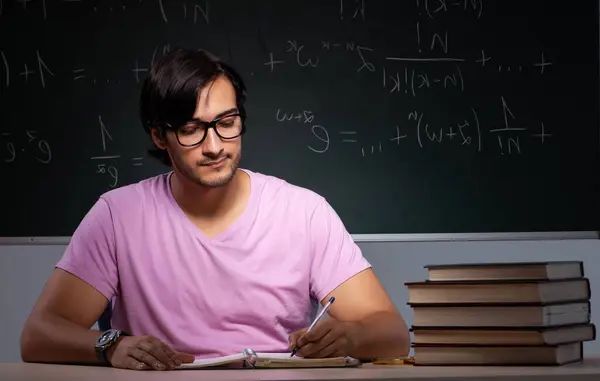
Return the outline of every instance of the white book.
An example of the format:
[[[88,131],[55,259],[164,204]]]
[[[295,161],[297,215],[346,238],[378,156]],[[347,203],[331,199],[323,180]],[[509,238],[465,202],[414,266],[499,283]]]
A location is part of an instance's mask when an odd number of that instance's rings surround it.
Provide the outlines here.
[[[336,367],[349,367],[358,366],[362,363],[357,359],[350,357],[316,358],[304,358],[296,356],[290,358],[290,353],[272,353],[256,352],[251,349],[245,349],[244,351],[231,355],[209,358],[198,358],[194,362],[182,364],[174,369],[199,369],[217,367],[228,365],[237,365],[244,368],[313,368]]]

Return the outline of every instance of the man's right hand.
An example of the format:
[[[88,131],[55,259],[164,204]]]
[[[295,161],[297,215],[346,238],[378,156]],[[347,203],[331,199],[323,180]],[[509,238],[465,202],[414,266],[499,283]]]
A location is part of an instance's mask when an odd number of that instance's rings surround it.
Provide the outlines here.
[[[118,368],[140,370],[147,370],[151,369],[158,370],[170,370],[184,363],[190,363],[194,361],[194,356],[190,354],[174,351],[170,347],[160,340],[151,336],[122,336],[117,343],[108,349],[106,353],[108,360],[113,367]]]

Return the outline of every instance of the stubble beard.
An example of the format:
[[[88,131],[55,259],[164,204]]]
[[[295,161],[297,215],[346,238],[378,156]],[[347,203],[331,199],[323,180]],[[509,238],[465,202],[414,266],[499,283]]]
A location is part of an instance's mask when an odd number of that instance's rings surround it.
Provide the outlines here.
[[[231,164],[227,167],[221,169],[216,176],[209,179],[200,175],[194,170],[201,165],[197,163],[195,168],[191,168],[180,162],[176,159],[172,160],[175,166],[184,177],[190,181],[200,186],[207,188],[218,188],[226,185],[231,182],[238,169],[241,157],[241,153],[234,157],[228,156]],[[229,171],[229,174],[224,172]]]

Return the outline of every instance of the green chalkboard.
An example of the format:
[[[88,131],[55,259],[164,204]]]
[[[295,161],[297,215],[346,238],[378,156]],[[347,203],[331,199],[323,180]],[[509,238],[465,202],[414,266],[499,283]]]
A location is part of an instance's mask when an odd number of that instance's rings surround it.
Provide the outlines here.
[[[329,200],[352,234],[577,231],[598,230],[599,127],[598,4],[595,0],[571,3],[536,0],[408,0],[404,1],[330,0],[61,1],[57,0],[19,1],[0,0],[0,207],[0,237],[70,236],[86,212],[103,192],[170,170],[146,155],[151,142],[138,121],[138,102],[141,84],[153,60],[175,47],[209,50],[237,67],[248,85],[248,131],[244,138],[243,166],[315,190]]]

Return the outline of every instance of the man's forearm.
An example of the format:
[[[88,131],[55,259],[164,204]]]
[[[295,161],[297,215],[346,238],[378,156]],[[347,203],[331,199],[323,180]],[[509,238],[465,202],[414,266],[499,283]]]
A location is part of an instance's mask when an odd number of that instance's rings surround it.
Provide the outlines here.
[[[408,329],[402,318],[398,313],[390,312],[381,312],[369,316],[359,323],[354,324],[350,334],[351,346],[351,351],[350,356],[363,360],[372,360],[376,358],[380,358],[403,357],[408,355],[410,348],[410,337]]]
[[[84,328],[63,318],[56,316],[49,316],[45,317],[36,317],[27,322],[26,328],[23,332],[21,339],[21,357],[24,362],[61,363],[84,364],[99,364],[100,362],[95,353],[94,346],[100,332]]]

